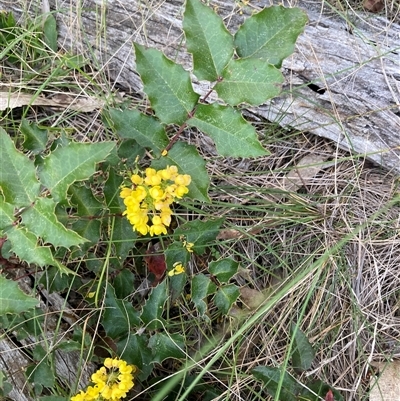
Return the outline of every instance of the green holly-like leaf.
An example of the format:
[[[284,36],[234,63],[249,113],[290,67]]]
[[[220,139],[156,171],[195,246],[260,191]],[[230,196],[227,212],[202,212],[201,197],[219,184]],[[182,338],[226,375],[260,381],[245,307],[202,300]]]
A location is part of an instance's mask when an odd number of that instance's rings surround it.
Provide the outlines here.
[[[291,329],[291,334],[294,338],[292,358],[292,362],[293,368],[298,370],[300,372],[310,369],[315,356],[315,353],[313,348],[305,334],[292,322]]]
[[[174,302],[180,297],[184,294],[184,289],[187,282],[187,274],[186,272],[175,275],[171,276],[173,277],[168,277],[168,279],[170,286],[170,298],[172,302]],[[185,269],[188,267],[184,265]]]
[[[2,370],[1,372],[0,370],[0,397],[6,397],[13,389],[13,385],[10,383],[6,381],[7,377]]]
[[[55,246],[62,246],[67,248],[88,241],[73,231],[68,229],[58,221],[54,212],[56,204],[52,199],[44,198],[38,198],[33,205],[25,210],[22,214],[22,223],[32,232],[38,237],[41,237],[45,242],[50,243]]]
[[[99,242],[101,231],[101,221],[92,219],[88,220],[79,219],[71,225],[71,229],[82,237],[87,241],[79,246],[79,248],[75,248],[76,253],[82,255],[91,247]]]
[[[102,324],[108,336],[113,339],[120,337],[125,337],[131,330],[140,325],[139,313],[133,309],[131,302],[119,299],[116,299],[115,290],[109,283],[107,286],[105,302],[105,309],[102,321]]]
[[[164,128],[154,117],[143,114],[136,110],[125,110],[121,111],[116,109],[111,109],[107,111],[116,131],[121,138],[128,139],[134,139],[138,144],[144,148],[148,148],[153,150],[156,157],[160,156],[162,150],[168,145],[168,138]]]
[[[117,216],[114,221],[114,223],[112,226],[112,237],[110,240],[113,244],[115,248],[115,253],[121,262],[124,261],[133,248],[135,240],[137,239],[137,235],[128,220],[124,217]]]
[[[165,251],[165,259],[167,267],[167,271],[170,271],[174,269],[174,263],[180,263],[186,268],[188,263],[190,259],[191,254],[183,245],[179,240],[175,242],[171,243]],[[169,277],[171,298],[172,302],[173,302],[182,295],[187,279],[186,273],[183,273]]]
[[[229,105],[236,106],[243,102],[253,106],[257,106],[272,98],[277,96],[281,90],[281,85],[284,81],[283,75],[274,65],[267,64],[264,60],[253,58],[232,60],[224,70],[222,75],[224,79],[214,87],[220,97]]]
[[[44,40],[45,42],[49,47],[52,51],[57,52],[58,48],[57,37],[57,27],[56,20],[53,14],[48,14],[47,16],[43,16],[45,19],[43,25]]]
[[[120,187],[123,182],[123,177],[117,173],[115,169],[110,169],[109,173],[108,178],[104,186],[104,191],[103,191],[107,207],[110,209],[110,213],[117,214],[122,212],[126,208],[121,197],[119,196],[121,189]]]
[[[167,285],[165,280],[153,288],[142,310],[141,319],[148,329],[151,330],[162,328],[165,322],[162,316],[164,309],[164,305],[168,297]]]
[[[210,278],[201,273],[200,274],[196,274],[193,278],[191,282],[191,294],[192,300],[199,312],[200,316],[204,316],[207,310],[207,305],[204,299],[209,295],[214,294],[217,288],[215,283],[212,282]]]
[[[132,226],[125,217],[120,216],[120,213],[126,208],[122,200],[119,195],[120,191],[120,187],[124,179],[113,169],[110,169],[108,177],[104,187],[104,193],[106,204],[112,214],[117,214],[112,225],[112,236],[111,241],[115,248],[116,255],[122,262],[126,258],[133,247],[135,239],[137,238],[137,234],[132,228]]]
[[[134,291],[135,287],[135,276],[129,269],[123,268],[125,269],[120,270],[114,280],[113,283],[115,290],[116,295],[117,294],[118,298],[122,299],[127,297],[131,295]]]
[[[212,275],[216,276],[221,283],[225,283],[229,281],[237,272],[239,265],[239,263],[230,258],[226,258],[216,261],[214,261],[209,264],[209,271]]]
[[[71,225],[71,229],[88,241],[86,243],[74,249],[75,255],[82,255],[89,250],[88,249],[99,241],[101,230],[101,219],[93,217],[101,215],[104,210],[104,206],[93,194],[92,190],[84,185],[78,184],[72,184],[68,189],[68,193],[71,197],[71,204],[76,207],[77,214],[80,218],[76,219]],[[64,224],[68,224],[66,221]]]
[[[183,236],[186,241],[190,243],[194,244],[193,249],[194,252],[200,255],[204,253],[207,246],[211,246],[215,240],[220,231],[220,227],[224,221],[223,217],[216,219],[211,219],[203,221],[198,219],[191,221],[185,223],[175,230],[175,235],[179,236]]]
[[[259,58],[279,68],[281,66],[283,59],[287,57],[293,53],[297,37],[303,32],[308,19],[306,14],[298,8],[286,8],[282,6],[273,6],[264,9],[248,18],[236,33],[234,41],[237,54],[242,58]]]
[[[174,264],[178,262],[185,266],[189,262],[191,253],[184,247],[182,242],[177,241],[170,244],[167,248],[164,253],[168,272],[174,268]]]
[[[144,157],[145,153],[146,153],[146,149],[141,146],[133,139],[123,139],[119,145],[117,152],[119,159],[125,159],[128,165],[132,165],[137,160],[139,160]]]
[[[39,283],[46,287],[44,288],[51,293],[56,292],[62,292],[68,288],[71,288],[75,279],[73,276],[61,275],[59,271],[56,267],[51,266],[46,268],[45,271],[39,280]]]
[[[222,314],[227,315],[232,305],[238,298],[240,294],[239,288],[235,284],[225,285],[220,287],[217,292],[214,298],[215,304]]]
[[[215,103],[210,105],[200,104],[197,106],[195,115],[188,120],[188,125],[193,126],[205,133],[212,138],[215,143],[218,153],[223,156],[240,157],[256,157],[270,154],[262,146],[258,140],[256,131],[252,125],[245,121],[240,112],[228,106],[224,106]]]
[[[14,206],[4,201],[0,193],[0,230],[13,225],[15,220],[14,213]]]
[[[5,201],[18,207],[27,206],[33,202],[40,191],[40,184],[36,176],[36,170],[33,162],[20,152],[16,148],[12,140],[4,130],[0,127],[0,190],[3,194]]]
[[[52,369],[48,356],[42,346],[38,345],[33,349],[33,357],[36,363],[33,365],[28,366],[26,372],[28,380],[36,385],[47,387],[49,388],[54,386],[55,378],[54,373],[54,369]]]
[[[177,333],[173,334],[160,333],[156,333],[149,339],[148,346],[152,351],[153,357],[153,362],[161,364],[165,359],[169,358],[182,359],[185,355],[184,350],[184,343],[182,335]]]
[[[135,373],[135,377],[142,381],[146,379],[149,376],[153,369],[153,357],[151,349],[147,347],[148,343],[148,337],[144,334],[136,334],[132,335],[128,333],[128,337],[121,340],[117,343],[117,354],[129,364],[135,365],[138,369],[139,373]]]
[[[23,227],[15,226],[8,228],[4,231],[8,239],[12,245],[11,251],[22,260],[28,263],[36,264],[41,267],[48,266],[57,266],[62,274],[76,274],[58,261],[57,261],[51,251],[50,247],[38,245],[38,239],[34,234]]]
[[[204,159],[199,154],[195,146],[187,144],[186,142],[178,141],[173,146],[168,153],[167,156],[157,159],[152,162],[152,167],[158,170],[173,165],[178,166],[179,173],[184,174],[190,174],[192,182],[189,186],[189,191],[188,195],[190,198],[197,199],[204,202],[210,202],[208,195],[208,191],[210,180],[207,171],[205,167],[206,163]]]
[[[104,160],[114,147],[116,143],[108,142],[101,142],[92,144],[80,143],[69,143],[67,146],[58,148],[45,158],[39,170],[39,176],[42,183],[51,193],[56,202],[66,199],[68,187],[76,181],[81,181],[87,179],[95,173],[95,164]]]
[[[185,71],[182,66],[176,64],[165,56],[161,51],[154,49],[147,49],[143,46],[135,43],[136,65],[144,86],[144,91],[148,96],[151,104],[158,118],[165,124],[183,124],[187,119],[189,114],[197,103],[199,95],[194,92],[192,86],[189,72]]]
[[[33,123],[29,123],[27,119],[23,119],[21,123],[20,130],[23,135],[25,139],[23,144],[24,148],[29,150],[33,152],[34,154],[38,154],[44,151],[46,147],[48,137],[46,129],[40,129],[37,125]]]
[[[299,385],[295,379],[286,372],[281,369],[282,368],[263,366],[258,366],[252,370],[252,373],[255,378],[263,382],[267,391],[271,396],[283,401],[298,401],[297,394],[299,390]],[[279,395],[279,399],[277,396],[279,385],[281,381],[281,375],[283,375],[283,379],[282,384],[280,388]]]
[[[19,314],[23,312],[27,311],[33,308],[39,304],[38,300],[32,297],[27,295],[20,289],[15,281],[9,280],[0,275],[0,315],[2,316],[6,314]]]
[[[233,38],[224,25],[222,19],[209,7],[203,4],[198,0],[187,0],[183,20],[183,28],[186,38],[186,45],[189,52],[193,54],[194,73],[199,80],[216,81],[221,74],[224,68],[232,58],[234,51],[233,42]]]
[[[99,214],[103,209],[103,205],[93,194],[92,190],[84,185],[70,185],[68,192],[71,196],[71,202],[77,209],[77,214],[82,217],[93,217]]]

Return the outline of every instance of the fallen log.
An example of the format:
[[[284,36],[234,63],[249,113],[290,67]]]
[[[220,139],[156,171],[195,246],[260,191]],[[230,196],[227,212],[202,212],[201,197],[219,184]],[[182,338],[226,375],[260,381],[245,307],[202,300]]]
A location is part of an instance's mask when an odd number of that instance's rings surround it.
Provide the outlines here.
[[[297,3],[309,15],[309,24],[298,40],[295,53],[284,62],[283,69],[286,79],[283,95],[260,107],[251,109],[252,114],[277,122],[283,126],[311,132],[336,142],[338,146],[370,159],[396,173],[400,173],[400,62],[400,25],[370,13],[347,13],[346,17],[340,15],[324,2],[307,2],[302,0]],[[61,2],[50,0],[50,10],[56,13],[61,47],[84,55],[93,60],[99,72],[106,72],[110,78],[124,87],[136,92],[142,89],[140,78],[136,72],[132,42],[136,41],[161,50],[188,68],[191,64],[191,56],[184,51],[184,37],[181,29],[183,6],[183,1],[168,1],[155,3],[133,0],[100,2],[92,0],[87,0],[83,3],[72,0]],[[224,19],[225,23],[233,33],[243,21],[246,15],[270,4],[265,0],[253,1],[245,5],[232,0],[216,1],[211,4]],[[21,2],[0,2],[3,9],[10,10],[23,17],[22,10],[29,5],[29,13],[37,15],[40,5],[39,1]],[[209,85],[194,81],[195,90],[204,95],[208,91]]]

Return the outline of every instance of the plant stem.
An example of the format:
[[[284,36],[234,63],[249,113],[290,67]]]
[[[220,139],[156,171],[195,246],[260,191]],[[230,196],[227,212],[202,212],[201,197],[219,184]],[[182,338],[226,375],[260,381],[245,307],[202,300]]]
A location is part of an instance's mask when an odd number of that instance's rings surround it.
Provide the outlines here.
[[[163,152],[168,152],[177,141],[185,128],[186,128],[188,122],[184,122],[179,128],[176,134],[172,137],[170,141],[166,147]],[[202,100],[201,98],[199,102],[204,103],[205,103],[206,100],[210,95],[214,89],[214,87],[213,86],[206,94]],[[188,117],[187,120],[188,120],[194,116],[196,111],[196,106],[188,113]],[[216,83],[223,81],[223,77],[218,77]]]

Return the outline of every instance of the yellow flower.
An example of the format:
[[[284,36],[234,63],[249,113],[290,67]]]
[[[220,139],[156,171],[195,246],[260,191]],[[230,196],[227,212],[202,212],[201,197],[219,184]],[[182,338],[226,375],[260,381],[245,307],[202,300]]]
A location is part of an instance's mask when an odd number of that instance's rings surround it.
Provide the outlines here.
[[[147,168],[145,171],[146,176],[144,180],[145,184],[153,186],[160,185],[161,181],[161,177],[158,175],[156,170],[151,168]]]
[[[186,174],[178,174],[178,168],[175,166],[167,166],[166,168],[158,171],[152,168],[147,168],[144,173],[133,174],[131,177],[132,184],[132,188],[121,188],[120,195],[123,198],[126,209],[123,213],[128,219],[134,230],[143,235],[150,234],[151,236],[156,235],[167,234],[167,228],[171,223],[173,213],[170,206],[174,201],[181,198],[189,192],[188,186],[191,181],[191,177]],[[152,224],[147,223],[150,219]]]
[[[89,386],[86,392],[81,391],[76,395],[71,398],[71,401],[96,401],[105,400],[118,401],[122,398],[125,398],[128,392],[134,385],[134,378],[133,373],[136,372],[136,367],[132,365],[129,365],[124,361],[117,358],[107,358],[104,362],[104,366],[94,373],[91,378],[95,386]]]
[[[160,214],[160,218],[163,225],[164,224],[165,226],[169,226],[171,222],[171,218],[172,212],[169,208],[163,208]]]
[[[126,207],[125,214],[128,216],[134,214],[138,214],[142,210],[141,205],[141,203],[131,198],[128,198],[124,200],[124,203]]]
[[[169,203],[167,199],[162,199],[164,200],[155,201],[153,204],[155,210],[159,211],[166,208],[170,210],[169,207]]]
[[[179,175],[175,178],[174,182],[179,186],[187,186],[191,183],[191,179],[190,175],[184,174],[186,175]]]
[[[165,189],[166,193],[171,194],[172,196],[176,196],[174,194],[177,187],[177,185],[173,184],[171,185],[170,185]]]
[[[156,175],[157,173],[158,172],[154,169],[149,167],[150,168],[146,168],[145,171],[145,173],[146,177],[150,177]]]
[[[166,228],[162,222],[161,218],[158,216],[154,216],[152,220],[153,225],[151,226],[150,227],[150,235],[154,235],[167,234],[167,232]]]
[[[180,262],[176,262],[173,266],[174,266],[173,269],[168,272],[168,276],[172,276],[181,274],[185,272],[185,268],[183,266]]]
[[[81,390],[78,394],[72,397],[70,401],[84,401],[88,398],[86,398],[86,393]]]
[[[100,391],[98,386],[89,386],[86,392],[86,397],[85,399],[86,401],[97,400],[99,396]]]
[[[160,186],[155,186],[149,189],[149,193],[152,198],[157,201],[158,200],[162,200],[165,195],[164,196],[164,191],[162,190]]]
[[[139,209],[141,210],[129,212],[131,211],[130,210],[128,211],[127,216],[128,219],[132,225],[137,225],[146,224],[148,220],[148,210],[146,209]]]
[[[131,176],[131,180],[133,184],[137,185],[141,185],[143,182],[143,178],[138,175],[139,174],[135,174]]]
[[[132,191],[132,189],[130,188],[125,188],[127,187],[123,188],[122,189],[120,193],[120,197],[124,199],[125,198],[126,198],[131,195]]]
[[[168,169],[158,170],[157,174],[163,181],[167,181],[171,179],[171,173]]]
[[[156,175],[157,176],[146,177],[145,179],[145,183],[151,186],[156,186],[160,185],[161,181],[161,179],[160,177]]]
[[[136,225],[135,226],[136,232],[137,230],[140,234],[145,235],[149,232],[149,226],[146,224],[141,223]]]
[[[173,181],[178,174],[178,168],[175,166],[169,166],[165,169],[171,174],[171,178]]]
[[[183,245],[187,250],[188,252],[192,253],[193,251],[194,243],[187,242],[186,240],[183,241]]]
[[[186,186],[178,186],[174,192],[175,196],[176,197],[180,199],[181,198],[190,191],[189,190]]]
[[[94,386],[89,386],[86,392],[82,391],[82,390],[76,395],[72,397],[70,401],[98,401],[100,392],[97,386],[93,387]]]
[[[107,379],[107,372],[105,367],[103,366],[96,372],[92,374],[91,379],[93,383],[102,383],[106,381]]]
[[[132,191],[131,196],[134,199],[140,202],[145,199],[147,195],[147,191],[145,187],[141,185],[139,186],[137,186],[135,190]]]
[[[118,359],[114,358],[114,359],[109,357],[105,359],[103,364],[104,364],[105,367],[111,369],[109,368],[118,367]]]

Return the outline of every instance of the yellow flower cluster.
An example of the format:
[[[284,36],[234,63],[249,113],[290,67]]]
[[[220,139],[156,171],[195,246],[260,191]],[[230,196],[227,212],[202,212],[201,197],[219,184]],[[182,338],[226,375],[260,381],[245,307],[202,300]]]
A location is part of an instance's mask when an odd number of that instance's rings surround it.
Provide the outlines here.
[[[126,215],[134,230],[143,235],[149,234],[154,235],[167,234],[167,228],[171,222],[172,211],[170,206],[176,199],[180,199],[189,192],[188,186],[191,181],[190,175],[184,174],[178,174],[178,167],[169,165],[166,169],[156,171],[154,168],[147,168],[144,175],[135,174],[130,177],[133,184],[131,188],[123,187],[120,193],[120,197],[123,198],[126,209],[123,214]],[[151,223],[150,220],[149,213],[151,216]]]
[[[106,358],[104,362],[104,366],[92,375],[91,379],[94,385],[87,388],[86,392],[82,391],[71,398],[71,401],[101,401],[105,400],[118,401],[122,398],[125,398],[128,392],[134,385],[133,374],[136,370],[136,367],[132,365],[128,365],[125,361],[117,359]]]

